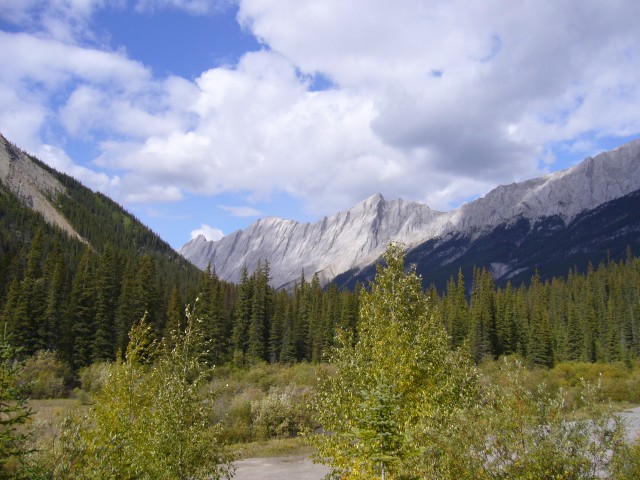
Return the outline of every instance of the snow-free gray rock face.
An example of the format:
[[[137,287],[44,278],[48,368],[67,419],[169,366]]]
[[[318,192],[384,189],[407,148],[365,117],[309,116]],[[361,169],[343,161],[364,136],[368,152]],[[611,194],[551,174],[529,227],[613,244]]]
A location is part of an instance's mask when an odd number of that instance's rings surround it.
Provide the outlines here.
[[[180,253],[197,266],[204,269],[210,263],[220,277],[230,281],[238,281],[244,264],[251,271],[256,268],[258,261],[269,261],[272,283],[275,287],[283,287],[300,278],[303,270],[309,279],[316,272],[322,283],[328,282],[338,274],[367,262],[375,260],[391,240],[420,238],[422,230],[441,214],[424,205],[397,200],[387,202],[381,195],[377,194],[356,205],[352,210],[340,212],[314,223],[303,223],[271,217],[258,220],[246,230],[232,233],[217,241],[208,241],[201,235],[181,247]]]
[[[372,196],[351,209],[313,223],[304,223],[274,218],[260,219],[244,231],[237,231],[217,241],[208,241],[202,236],[190,241],[181,248],[180,253],[200,268],[205,268],[210,263],[222,279],[238,282],[244,264],[252,272],[260,259],[269,261],[273,287],[285,287],[300,277],[303,270],[308,278],[316,272],[324,284],[345,271],[361,268],[375,261],[391,241],[400,241],[410,247],[451,234],[478,237],[499,225],[512,223],[522,219],[534,220],[556,215],[568,223],[581,213],[640,189],[640,139],[613,150],[585,160],[574,167],[539,178],[495,188],[485,196],[446,213],[436,212],[422,204],[400,200],[387,201],[379,194]]]
[[[56,178],[43,168],[28,158],[26,154],[9,143],[4,137],[0,134],[0,185],[3,185],[27,206],[43,215],[45,221],[60,228],[65,231],[71,236],[81,239],[80,235],[76,232],[66,219],[55,207],[52,203],[58,195],[66,192],[65,188]]]

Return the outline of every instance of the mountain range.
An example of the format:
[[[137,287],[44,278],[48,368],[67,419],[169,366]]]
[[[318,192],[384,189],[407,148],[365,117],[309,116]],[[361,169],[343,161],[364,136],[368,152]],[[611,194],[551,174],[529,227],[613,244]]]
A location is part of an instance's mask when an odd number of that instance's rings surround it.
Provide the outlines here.
[[[639,247],[640,226],[640,140],[636,140],[588,159],[571,168],[527,181],[498,186],[483,197],[448,212],[437,212],[423,204],[396,199],[388,201],[380,194],[373,195],[351,208],[309,224],[271,217],[258,220],[245,230],[238,230],[217,241],[209,241],[200,236],[186,243],[180,250],[181,254],[201,269],[210,264],[222,279],[237,282],[244,266],[251,272],[260,262],[269,261],[272,285],[277,288],[288,288],[304,273],[308,277],[317,274],[323,285],[334,280],[341,286],[349,286],[372,277],[375,264],[390,241],[403,242],[408,248],[407,261],[415,263],[426,284],[433,282],[440,286],[460,268],[467,271],[475,266],[488,268],[498,282],[517,281],[530,277],[537,269],[546,277],[565,274],[570,267],[584,268],[586,263],[623,255],[628,245],[636,253]]]

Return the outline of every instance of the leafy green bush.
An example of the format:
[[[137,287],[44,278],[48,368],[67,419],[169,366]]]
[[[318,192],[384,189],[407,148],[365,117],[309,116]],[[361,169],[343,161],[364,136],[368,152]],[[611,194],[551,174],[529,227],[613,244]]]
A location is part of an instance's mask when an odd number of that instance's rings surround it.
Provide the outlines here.
[[[215,397],[210,414],[213,422],[221,422],[224,427],[220,437],[224,442],[233,444],[265,439],[275,436],[265,422],[262,406],[267,404],[264,399],[272,392],[279,392],[291,389],[289,411],[295,411],[296,416],[301,416],[308,398],[317,382],[316,365],[305,363],[289,365],[259,363],[250,367],[241,369],[230,366],[224,366],[216,370],[216,374],[209,384],[210,395]],[[291,427],[290,431],[299,432],[298,428]],[[254,423],[259,416],[258,425]],[[290,434],[278,434],[278,436],[285,436]]]
[[[252,416],[251,407],[252,403],[261,399],[265,395],[263,391],[252,386],[248,386],[237,394],[228,398],[224,408],[226,412],[226,417],[224,420],[224,430],[223,435],[225,440],[230,443],[250,442],[255,439],[253,437]]]
[[[485,384],[476,405],[459,411],[450,421],[427,433],[432,446],[433,457],[441,458],[439,462],[418,462],[417,470],[424,474],[461,479],[530,478],[574,478],[587,479],[612,478],[613,467],[612,460],[618,458],[624,437],[624,425],[601,400],[602,389],[596,384],[583,383],[580,403],[573,406],[567,406],[562,391],[551,391],[542,383],[533,391],[529,388],[528,372],[517,362],[506,360],[500,364],[500,375],[491,375],[499,382],[491,385]],[[578,407],[582,411],[580,416],[576,415]],[[433,470],[437,464],[437,475]]]
[[[33,411],[29,408],[27,401],[18,384],[20,369],[16,361],[19,351],[10,344],[5,333],[0,340],[0,478],[30,478],[26,463],[29,450],[28,444],[31,436],[20,427],[32,417]]]
[[[640,436],[632,444],[624,446],[622,454],[616,459],[614,467],[615,475],[616,480],[636,480],[640,478]]]
[[[100,392],[107,383],[111,367],[110,363],[99,362],[83,368],[79,372],[80,385],[83,391],[90,395],[94,395]]]
[[[437,419],[445,419],[474,399],[476,377],[468,356],[452,351],[442,323],[428,297],[423,295],[420,279],[412,268],[407,274],[404,267],[404,252],[401,246],[391,245],[384,256],[386,268],[380,267],[369,292],[363,291],[360,300],[360,319],[357,342],[348,333],[340,336],[330,358],[335,374],[328,369],[322,371],[317,394],[311,403],[318,422],[331,434],[315,435],[309,437],[318,449],[317,459],[331,467],[333,476],[345,479],[396,478],[439,478],[411,463],[412,459],[427,458],[428,436],[421,437],[422,442],[415,441]]]
[[[73,378],[71,370],[68,364],[60,359],[56,353],[51,351],[40,350],[26,360],[20,371],[18,378],[18,386],[29,396],[36,399],[53,398],[60,398],[66,396],[69,391],[69,387]]]
[[[179,333],[165,344],[157,345],[150,326],[143,322],[132,328],[125,358],[109,366],[109,380],[94,396],[93,406],[87,418],[68,422],[56,447],[54,471],[54,478],[111,479],[132,478],[154,480],[230,478],[231,470],[228,460],[221,452],[218,440],[220,426],[210,423],[210,399],[202,396],[203,388],[211,371],[205,366],[206,346],[190,318],[185,333]]]
[[[273,438],[281,438],[294,437],[312,424],[306,404],[310,396],[310,389],[297,387],[291,384],[285,387],[272,387],[266,397],[251,403],[251,409],[254,437],[258,440]]]

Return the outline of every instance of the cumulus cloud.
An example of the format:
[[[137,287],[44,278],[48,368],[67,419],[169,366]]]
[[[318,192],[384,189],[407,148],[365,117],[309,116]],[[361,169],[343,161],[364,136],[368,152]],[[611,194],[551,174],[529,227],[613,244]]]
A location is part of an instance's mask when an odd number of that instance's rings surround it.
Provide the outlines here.
[[[493,185],[537,176],[552,167],[559,148],[593,154],[601,137],[639,134],[640,76],[640,34],[634,22],[640,13],[640,3],[631,0],[616,2],[589,0],[575,3],[523,0],[516,5],[506,0],[354,1],[240,0],[238,20],[266,46],[263,50],[245,54],[237,64],[209,69],[193,80],[177,77],[155,78],[149,69],[124,54],[39,35],[0,33],[0,63],[13,66],[0,72],[0,130],[9,132],[15,117],[15,138],[37,137],[47,119],[55,118],[68,137],[100,138],[100,153],[93,165],[116,173],[121,198],[138,202],[181,199],[185,192],[208,195],[242,192],[255,201],[280,192],[303,200],[310,213],[324,214],[348,207],[375,192],[428,202],[434,208],[447,209],[457,202],[486,192]],[[198,0],[141,0],[128,4],[146,12],[175,7],[194,14],[212,14],[227,3]],[[19,23],[40,2],[10,0],[4,15]],[[104,3],[96,0],[55,1],[51,5],[76,5],[78,19],[87,19]],[[314,78],[325,78],[327,89],[315,91]],[[20,101],[30,106],[28,115],[19,109]],[[72,14],[57,14],[58,19],[72,18]],[[54,108],[53,98],[64,100]]]
[[[3,0],[0,18],[12,23],[60,41],[71,42],[80,38],[87,38],[96,39],[90,28],[92,18],[96,11],[102,8],[121,8],[126,4],[126,0]]]
[[[192,231],[191,234],[191,239],[194,239],[201,235],[202,235],[209,241],[215,241],[219,240],[224,237],[224,233],[219,229],[210,226],[206,224],[201,224],[200,228]]]
[[[106,174],[78,164],[74,163],[62,149],[51,145],[46,144],[37,150],[33,150],[36,154],[36,156],[54,168],[74,177],[92,189],[102,191],[112,191],[120,186],[120,178],[117,176],[110,177]]]

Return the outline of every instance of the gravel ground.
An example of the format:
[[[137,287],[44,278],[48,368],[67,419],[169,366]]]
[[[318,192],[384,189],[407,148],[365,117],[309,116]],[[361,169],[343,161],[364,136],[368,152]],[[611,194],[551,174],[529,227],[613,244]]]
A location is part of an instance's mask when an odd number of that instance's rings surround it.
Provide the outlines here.
[[[622,412],[621,414],[624,418],[627,429],[627,437],[631,440],[640,437],[640,407],[636,407]]]
[[[320,480],[328,473],[328,469],[321,465],[313,464],[306,456],[298,456],[296,457],[266,458],[257,458],[241,460],[235,463],[237,468],[234,480]]]
[[[297,456],[295,457],[267,458],[259,458],[247,459],[236,462],[237,470],[233,480],[320,480],[328,473],[328,469],[321,465],[313,464],[306,456]],[[629,439],[640,437],[640,407],[623,411],[621,415],[625,418]]]

